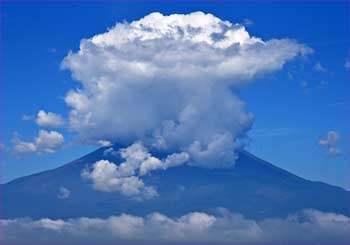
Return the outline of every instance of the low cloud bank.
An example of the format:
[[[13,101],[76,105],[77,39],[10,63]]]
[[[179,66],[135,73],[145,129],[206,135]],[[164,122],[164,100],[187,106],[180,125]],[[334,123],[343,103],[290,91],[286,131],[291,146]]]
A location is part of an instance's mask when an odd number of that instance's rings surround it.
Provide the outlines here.
[[[42,219],[38,220],[24,219],[2,220],[2,243],[8,243],[90,243],[193,243],[197,242],[202,243],[314,243],[350,243],[350,218],[345,216],[332,213],[326,213],[314,210],[303,210],[284,219],[275,218],[256,221],[244,218],[241,214],[232,213],[224,209],[219,209],[216,215],[197,212],[192,212],[177,218],[171,218],[159,213],[153,213],[145,217],[140,217],[124,214],[103,219],[97,218],[82,218],[63,220]]]

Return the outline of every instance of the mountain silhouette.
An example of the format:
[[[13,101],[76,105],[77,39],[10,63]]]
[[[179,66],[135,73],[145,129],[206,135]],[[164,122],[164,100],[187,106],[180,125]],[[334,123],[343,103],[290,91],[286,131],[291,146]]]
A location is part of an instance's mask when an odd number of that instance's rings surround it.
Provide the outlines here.
[[[211,169],[184,165],[163,170],[156,170],[142,178],[145,184],[155,186],[159,194],[156,198],[141,201],[123,195],[118,192],[103,192],[94,190],[91,183],[81,177],[81,171],[99,160],[104,159],[117,163],[121,161],[120,156],[109,155],[105,157],[104,151],[109,147],[103,147],[76,160],[55,169],[19,178],[1,186],[2,204],[2,219],[9,219],[22,217],[39,218],[47,218],[104,217],[126,213],[141,216],[154,212],[159,212],[169,216],[176,216],[195,211],[213,213],[219,206],[234,212],[240,213],[249,218],[260,219],[268,217],[284,217],[299,210],[312,208],[322,211],[350,215],[350,192],[338,187],[319,182],[310,181],[297,176],[258,158],[246,151],[240,151],[234,169]],[[59,198],[60,190],[62,186],[71,192],[68,198]],[[152,154],[160,158],[165,156],[152,152]],[[122,146],[114,145],[113,149],[117,150]]]

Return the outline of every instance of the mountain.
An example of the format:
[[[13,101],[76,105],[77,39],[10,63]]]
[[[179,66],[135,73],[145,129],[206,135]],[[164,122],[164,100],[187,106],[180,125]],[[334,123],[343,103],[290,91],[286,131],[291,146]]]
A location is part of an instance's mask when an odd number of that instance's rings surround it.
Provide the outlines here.
[[[306,180],[288,172],[260,159],[245,151],[239,152],[237,161],[234,169],[209,169],[184,165],[167,169],[166,171],[155,171],[143,178],[145,184],[157,186],[159,196],[153,199],[140,201],[122,195],[117,192],[107,193],[94,190],[90,182],[81,178],[81,170],[101,159],[120,162],[119,156],[104,156],[104,152],[107,148],[103,147],[79,159],[55,169],[24,177],[19,178],[1,186],[2,204],[2,218],[8,219],[22,217],[41,218],[45,217],[52,218],[97,217],[104,217],[126,213],[141,216],[154,212],[160,212],[169,216],[177,216],[193,211],[214,212],[216,208],[221,207],[240,213],[249,218],[261,219],[268,217],[282,217],[302,209],[312,208],[322,211],[350,215],[350,192],[340,188],[323,183]],[[60,187],[64,187],[71,191],[70,197],[66,199],[58,198]],[[115,150],[121,146],[113,145]],[[163,157],[156,153],[151,153],[159,157]]]

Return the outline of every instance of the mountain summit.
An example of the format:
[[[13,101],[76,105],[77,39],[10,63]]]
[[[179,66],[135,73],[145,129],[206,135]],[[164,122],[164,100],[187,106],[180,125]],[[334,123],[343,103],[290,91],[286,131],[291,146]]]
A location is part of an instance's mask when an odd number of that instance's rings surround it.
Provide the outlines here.
[[[85,168],[102,159],[108,160],[116,163],[120,162],[120,156],[104,154],[108,147],[103,147],[85,156],[55,169],[24,177],[19,178],[1,186],[2,192],[2,219],[9,219],[21,217],[44,218],[104,217],[126,213],[134,215],[144,215],[154,212],[160,212],[169,216],[177,216],[194,211],[213,213],[219,206],[240,213],[247,217],[258,219],[269,217],[283,217],[302,209],[316,209],[322,211],[350,215],[350,192],[343,189],[320,182],[306,180],[264,161],[245,151],[240,151],[234,169],[211,169],[184,165],[170,168],[165,171],[156,170],[142,178],[145,184],[157,187],[158,196],[148,200],[138,200],[122,195],[118,192],[102,192],[95,190],[90,182],[80,176]],[[114,144],[113,149],[117,150],[121,147]]]

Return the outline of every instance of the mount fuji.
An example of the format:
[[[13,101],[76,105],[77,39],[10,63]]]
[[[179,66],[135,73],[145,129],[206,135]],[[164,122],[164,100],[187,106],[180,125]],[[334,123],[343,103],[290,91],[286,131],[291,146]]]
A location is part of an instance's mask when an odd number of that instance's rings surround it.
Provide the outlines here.
[[[144,184],[155,186],[159,194],[156,198],[141,201],[113,192],[107,193],[94,190],[92,184],[81,177],[81,171],[102,158],[116,163],[121,161],[120,156],[114,155],[105,156],[104,151],[109,147],[103,147],[78,159],[55,169],[16,179],[1,186],[2,204],[2,219],[11,219],[20,217],[41,218],[48,218],[103,217],[125,213],[133,215],[146,215],[153,212],[160,212],[168,216],[179,216],[194,210],[209,213],[220,207],[240,213],[249,218],[260,219],[271,217],[283,217],[303,209],[316,209],[322,211],[350,215],[350,192],[338,187],[323,183],[306,180],[256,157],[244,150],[239,152],[234,169],[210,169],[185,165],[170,168],[165,171],[157,170],[143,177]],[[69,198],[59,198],[59,190],[63,187],[70,191]],[[112,145],[115,150],[121,149],[121,145]],[[151,152],[158,157],[162,157],[161,153]]]

